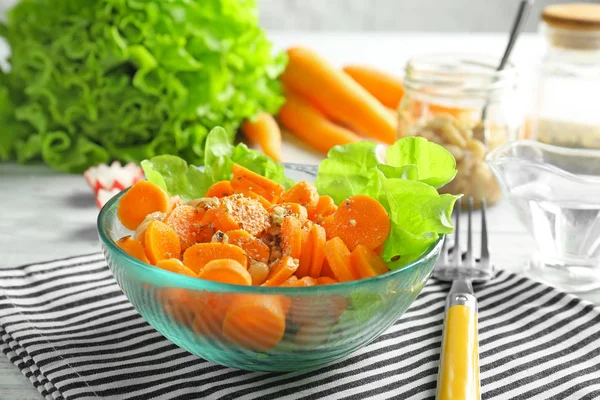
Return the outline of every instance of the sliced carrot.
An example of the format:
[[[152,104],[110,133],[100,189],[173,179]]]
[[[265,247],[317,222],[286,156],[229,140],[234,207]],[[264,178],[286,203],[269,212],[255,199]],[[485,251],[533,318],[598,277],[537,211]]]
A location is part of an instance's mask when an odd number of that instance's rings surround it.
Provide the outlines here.
[[[325,256],[326,233],[324,228],[317,224],[314,224],[310,230],[308,241],[311,247],[311,261],[309,273],[309,276],[316,278],[320,276]]]
[[[285,216],[281,226],[281,233],[282,251],[284,256],[290,256],[293,258],[299,258],[302,250],[302,225],[299,219],[291,216]]]
[[[295,274],[299,277],[302,278],[308,275],[310,270],[312,257],[312,245],[309,241],[309,235],[310,229],[302,229],[302,240],[301,253],[299,259],[299,266]]]
[[[280,284],[280,286],[293,286],[298,280],[297,276],[293,275]]]
[[[383,244],[373,249],[373,252],[377,255],[381,257],[383,253],[384,248],[384,244]]]
[[[307,276],[300,279],[298,279],[294,282],[289,285],[289,286],[296,287],[305,287],[314,286],[318,284],[316,280],[317,279]]]
[[[237,182],[238,183],[234,189],[234,193],[238,193],[243,195],[246,197],[259,201],[264,208],[267,209],[271,207],[272,203],[262,196],[258,194],[251,190],[251,188],[254,188],[253,184],[246,180],[242,180]]]
[[[283,202],[283,203],[272,205],[269,210],[272,213],[276,206],[283,207],[286,211],[287,215],[293,216],[299,219],[303,226],[308,219],[308,214],[307,210],[303,205],[296,203],[287,202]]]
[[[357,272],[352,267],[350,260],[350,252],[340,237],[336,237],[326,242],[325,249],[326,257],[333,272],[337,279],[341,282],[345,282],[359,279]]]
[[[322,217],[326,217],[334,214],[337,209],[337,207],[332,197],[326,195],[320,196],[316,208],[316,213]]]
[[[142,244],[140,241],[133,238],[129,235],[123,237],[116,242],[117,246],[127,253],[129,255],[143,262],[147,263],[149,262]]]
[[[158,261],[171,258],[179,258],[181,255],[181,247],[179,239],[175,231],[165,223],[158,221],[153,221],[149,223],[144,235],[145,253],[151,264],[155,265]]]
[[[199,243],[188,248],[183,255],[183,263],[195,273],[198,274],[210,261],[220,259],[231,259],[237,261],[245,268],[247,265],[247,257],[245,252],[239,247],[231,244],[215,243]]]
[[[329,216],[321,219],[320,224],[325,229],[328,241],[330,239],[331,239],[337,235],[334,228],[335,228],[334,221],[334,214]]]
[[[264,198],[266,202],[270,204],[275,198],[273,196],[269,191],[269,189],[264,188],[252,181],[246,176],[234,176],[231,181],[231,186],[235,193],[239,193],[244,194],[253,193],[260,197],[257,198]]]
[[[279,286],[290,277],[294,274],[298,267],[298,261],[290,256],[285,256],[272,266],[269,275],[266,280],[263,284],[263,286]]]
[[[371,67],[356,65],[348,65],[342,69],[385,106],[393,109],[397,109],[404,95],[404,87],[401,79],[384,72]]]
[[[207,263],[200,271],[197,278],[218,282],[230,284],[250,286],[252,283],[252,279],[245,266],[232,259],[216,259]]]
[[[317,283],[317,284],[321,285],[334,284],[339,283],[337,280],[332,278],[328,276],[322,276],[316,279]]]
[[[383,244],[389,236],[390,230],[390,221],[387,212],[384,208],[377,200],[365,195],[359,195],[350,197],[342,202],[335,213],[333,223],[333,235],[341,237],[348,248],[352,251],[357,245],[361,244],[371,249],[374,249]]]
[[[220,198],[232,195],[234,192],[230,182],[228,181],[219,181],[210,186],[206,193],[205,193],[204,197],[213,197]]]
[[[326,114],[366,135],[390,144],[396,140],[396,119],[388,114],[385,107],[374,97],[348,75],[335,67],[309,49],[297,47],[288,49],[288,64],[285,71],[281,77],[282,82],[325,111]]]
[[[315,186],[305,181],[300,181],[293,186],[282,194],[280,198],[280,203],[297,203],[303,206],[307,209],[314,209],[317,205],[319,200],[319,196],[317,190]]]
[[[338,283],[336,275],[334,274],[328,261],[326,257],[325,259],[322,268],[321,273],[321,277],[327,277],[336,280]]]
[[[371,250],[365,246],[359,245],[351,252],[350,260],[353,268],[359,274],[360,278],[368,278],[380,275],[390,271],[383,259],[377,255]]]
[[[250,170],[237,164],[233,164],[232,173],[234,178],[238,178],[242,177],[246,179],[259,187],[267,192],[267,196],[264,196],[268,201],[273,202],[280,197],[285,190],[285,188],[281,185]],[[233,181],[236,179],[232,179],[232,183]]]
[[[257,236],[265,230],[269,225],[268,211],[256,200],[237,194],[235,195],[226,197],[221,200],[219,206],[214,211],[212,223],[215,229],[225,232],[238,229],[244,229],[253,236]]]
[[[268,261],[270,254],[270,250],[268,246],[259,239],[251,235],[245,230],[240,229],[227,232],[228,239],[228,243],[241,247],[246,253],[249,259],[265,263]]]
[[[259,285],[263,284],[266,280],[269,274],[270,270],[267,264],[262,262],[251,262],[248,271],[252,278],[252,285]]]
[[[281,161],[281,131],[273,116],[265,112],[261,112],[252,120],[247,120],[242,124],[241,129],[244,135],[250,140],[259,144],[265,154],[277,162]]]
[[[230,341],[248,349],[260,352],[268,351],[277,345],[283,337],[286,328],[285,317],[285,311],[281,296],[271,295],[246,294],[236,297],[233,301],[227,313],[222,326],[224,336]]]
[[[182,252],[190,246],[196,243],[209,241],[213,233],[209,225],[203,223],[203,218],[205,213],[205,209],[200,209],[187,205],[182,205],[173,209],[167,216],[163,222],[170,226],[176,233],[180,241]]]
[[[128,230],[135,230],[143,221],[147,215],[157,211],[162,212],[168,212],[170,204],[169,197],[163,189],[156,185],[145,180],[143,180],[134,184],[122,197],[119,202],[117,214],[120,221]]]
[[[161,260],[156,263],[156,267],[172,272],[192,277],[196,277],[196,274],[190,269],[183,264],[179,259],[174,258],[165,259]]]
[[[227,312],[232,302],[233,296],[227,293],[218,293],[208,292],[199,294],[199,300],[196,304],[192,328],[195,333],[205,337],[221,340],[225,339],[223,335],[222,326]]]

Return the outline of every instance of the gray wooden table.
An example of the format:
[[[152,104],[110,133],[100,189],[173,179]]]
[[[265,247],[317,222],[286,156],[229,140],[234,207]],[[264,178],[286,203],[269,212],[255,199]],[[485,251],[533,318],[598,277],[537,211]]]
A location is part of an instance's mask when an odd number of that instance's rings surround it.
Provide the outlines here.
[[[92,192],[81,175],[70,175],[54,173],[42,166],[19,166],[11,164],[0,164],[0,240],[0,268],[93,252],[100,250],[96,232],[96,219],[98,212]],[[494,260],[498,267],[515,271],[519,271],[531,253],[532,242],[518,221],[507,203],[502,203],[490,210],[489,221],[492,248]],[[5,358],[0,358],[0,400],[33,400],[41,397],[27,379],[21,375],[20,371]],[[589,293],[586,298],[600,305],[600,293]]]

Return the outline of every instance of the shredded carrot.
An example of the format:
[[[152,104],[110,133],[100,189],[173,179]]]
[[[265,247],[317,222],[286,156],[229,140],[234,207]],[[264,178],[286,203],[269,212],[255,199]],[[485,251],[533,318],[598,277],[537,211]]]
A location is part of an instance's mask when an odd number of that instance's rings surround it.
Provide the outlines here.
[[[145,180],[143,180],[134,184],[122,197],[119,202],[117,214],[120,221],[128,230],[135,230],[143,221],[147,215],[157,211],[166,213],[169,209],[170,203],[169,197],[163,189],[156,185]]]
[[[281,132],[279,127],[273,116],[265,112],[260,112],[255,118],[254,120],[247,120],[242,124],[241,129],[245,136],[250,140],[259,144],[265,154],[277,162],[281,161]]]
[[[145,253],[150,263],[154,265],[160,260],[172,258],[179,258],[181,255],[181,247],[179,239],[175,231],[166,224],[159,221],[153,221],[149,223],[144,235]]]
[[[188,248],[183,255],[183,263],[198,275],[202,270],[210,261],[218,259],[231,259],[237,261],[246,269],[247,263],[247,257],[245,252],[239,247],[234,245],[221,243],[199,243]]]
[[[145,255],[145,251],[143,246],[139,240],[134,239],[129,235],[123,237],[116,242],[117,246],[131,256],[145,263],[149,263],[147,256]]]

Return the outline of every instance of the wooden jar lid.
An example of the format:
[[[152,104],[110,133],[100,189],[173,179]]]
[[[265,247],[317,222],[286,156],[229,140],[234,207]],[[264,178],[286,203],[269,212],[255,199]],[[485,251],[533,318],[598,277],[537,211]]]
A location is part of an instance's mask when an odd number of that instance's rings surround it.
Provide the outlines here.
[[[543,10],[542,15],[542,20],[552,27],[569,30],[600,31],[600,4],[586,3],[572,3],[570,4],[558,4],[546,6]]]

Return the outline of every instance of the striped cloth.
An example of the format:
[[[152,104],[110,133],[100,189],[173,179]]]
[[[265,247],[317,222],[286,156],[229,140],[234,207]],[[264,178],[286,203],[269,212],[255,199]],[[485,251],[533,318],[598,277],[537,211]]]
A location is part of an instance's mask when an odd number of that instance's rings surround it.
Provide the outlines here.
[[[418,399],[434,397],[445,298],[450,285],[432,280],[404,316],[379,339],[346,359],[321,369],[281,374],[240,371],[209,363],[177,347],[150,327],[131,306],[114,281],[101,254],[97,253],[60,260],[2,270],[0,276],[0,333],[2,350],[46,399],[280,399],[351,399],[374,398]],[[518,275],[500,272],[495,279],[476,288],[479,306],[482,393],[484,399],[585,399],[600,398],[600,310],[589,303]]]

